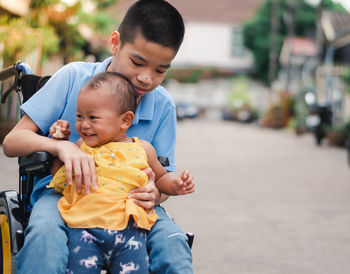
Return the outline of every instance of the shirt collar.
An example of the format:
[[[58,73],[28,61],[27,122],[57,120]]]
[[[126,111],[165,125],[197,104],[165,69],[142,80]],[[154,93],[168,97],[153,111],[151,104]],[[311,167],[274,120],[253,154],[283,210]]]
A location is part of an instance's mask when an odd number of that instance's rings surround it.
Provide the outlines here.
[[[111,57],[109,57],[106,59],[101,63],[97,66],[95,71],[94,74],[95,75],[101,72],[105,72],[106,71],[108,66],[112,61],[112,57],[113,59],[112,55]]]
[[[153,118],[154,113],[155,97],[155,91],[152,91],[147,94],[143,96],[140,102],[137,107],[135,114],[135,117],[133,123],[134,125],[139,123],[139,120],[152,120]]]

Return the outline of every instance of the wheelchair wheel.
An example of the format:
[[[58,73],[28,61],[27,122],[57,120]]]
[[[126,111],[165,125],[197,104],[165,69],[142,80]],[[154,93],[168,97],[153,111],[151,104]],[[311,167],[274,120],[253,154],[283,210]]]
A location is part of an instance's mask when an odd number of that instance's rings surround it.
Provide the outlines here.
[[[6,274],[15,273],[15,256],[12,251],[11,248],[11,238],[9,220],[9,211],[6,200],[5,198],[0,198],[0,243],[1,247],[0,252],[1,257],[0,264],[0,274]]]

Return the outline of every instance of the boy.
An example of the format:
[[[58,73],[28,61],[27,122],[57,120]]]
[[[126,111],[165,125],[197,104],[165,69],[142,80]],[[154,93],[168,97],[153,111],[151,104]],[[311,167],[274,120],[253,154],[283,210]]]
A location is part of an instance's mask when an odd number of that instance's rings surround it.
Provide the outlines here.
[[[69,228],[68,235],[69,258],[68,262],[67,273],[100,273],[102,266],[109,266],[111,273],[121,273],[126,266],[131,265],[134,273],[148,273],[148,258],[146,246],[147,233],[155,223],[157,216],[154,210],[147,211],[135,204],[128,196],[131,189],[145,185],[148,177],[141,171],[150,166],[155,174],[156,185],[159,190],[170,195],[183,195],[192,193],[194,189],[193,178],[187,170],[177,177],[166,171],[159,162],[155,151],[151,144],[136,137],[131,138],[126,135],[128,129],[132,124],[137,103],[136,91],[130,81],[121,74],[113,72],[101,72],[89,80],[78,94],[77,105],[76,129],[81,137],[77,142],[81,149],[94,157],[98,179],[98,189],[91,189],[91,194],[86,194],[84,190],[78,195],[75,184],[67,185],[65,167],[61,167],[55,174],[49,186],[54,187],[56,191],[64,194],[58,203],[59,212]],[[60,130],[59,125],[67,121],[60,120],[49,129],[54,137]],[[66,140],[69,136],[69,129],[67,133],[60,136]],[[84,262],[90,262],[87,266]]]
[[[94,158],[83,152],[74,144],[80,136],[75,129],[76,102],[78,94],[83,85],[94,75],[102,71],[121,72],[129,78],[142,98],[139,103],[135,115],[135,119],[127,134],[138,137],[151,143],[159,156],[167,156],[171,162],[168,171],[175,171],[174,155],[176,132],[176,116],[174,103],[166,90],[159,85],[162,81],[183,40],[184,28],[182,17],[175,8],[165,1],[159,0],[140,0],[130,7],[118,30],[109,36],[109,50],[113,56],[100,63],[90,63],[76,62],[67,65],[54,74],[42,89],[20,108],[26,114],[6,137],[3,143],[3,148],[6,155],[12,157],[29,154],[38,151],[47,151],[56,156],[65,164],[67,173],[67,182],[71,184],[73,171],[78,192],[82,183],[87,191],[90,185],[97,186]],[[52,190],[46,188],[52,177],[48,176],[35,183],[32,199],[35,202],[25,234],[24,245],[16,257],[18,273],[65,273],[68,255],[66,227],[57,210],[56,204],[60,197]],[[161,207],[156,206],[155,210],[159,218],[149,234],[147,242],[150,259],[150,272],[155,273],[192,273],[192,256],[186,241],[186,236],[166,214]],[[146,209],[150,209],[164,200],[150,179],[146,186],[136,189],[131,196],[137,204]],[[73,126],[69,141],[58,141],[36,134],[39,130],[45,134],[53,123],[60,119],[68,121]]]

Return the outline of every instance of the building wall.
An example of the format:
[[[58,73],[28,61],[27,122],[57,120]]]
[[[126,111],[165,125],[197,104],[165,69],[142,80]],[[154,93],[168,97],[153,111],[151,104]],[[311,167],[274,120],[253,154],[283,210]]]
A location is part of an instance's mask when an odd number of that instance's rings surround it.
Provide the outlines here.
[[[344,111],[343,115],[344,119],[344,122],[350,120],[350,95],[349,93],[345,93],[344,97],[344,101],[343,103],[344,107]]]
[[[186,22],[186,31],[183,43],[173,63],[174,66],[202,66],[217,67],[243,71],[252,69],[253,62],[251,54],[247,50],[242,47],[241,26],[219,23]]]

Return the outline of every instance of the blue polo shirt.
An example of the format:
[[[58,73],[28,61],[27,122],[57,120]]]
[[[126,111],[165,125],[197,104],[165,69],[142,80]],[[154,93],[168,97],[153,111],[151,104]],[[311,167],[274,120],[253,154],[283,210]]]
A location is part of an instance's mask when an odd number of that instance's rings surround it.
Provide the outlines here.
[[[63,67],[51,77],[44,87],[35,94],[25,103],[21,107],[21,111],[29,116],[44,134],[48,134],[50,126],[56,121],[60,119],[69,121],[71,130],[70,141],[75,142],[79,139],[79,135],[75,128],[76,117],[77,99],[78,93],[86,82],[95,75],[106,70],[107,66],[112,62],[112,56],[101,63],[72,62]],[[151,143],[155,149],[158,156],[165,156],[169,158],[170,166],[165,168],[169,171],[175,171],[176,118],[176,112],[175,105],[169,93],[162,86],[158,86],[155,90],[143,96],[142,100],[137,107],[135,114],[135,118],[127,133],[129,137],[135,136]],[[45,187],[51,180],[53,176],[49,176],[35,182],[31,202],[35,202]]]

